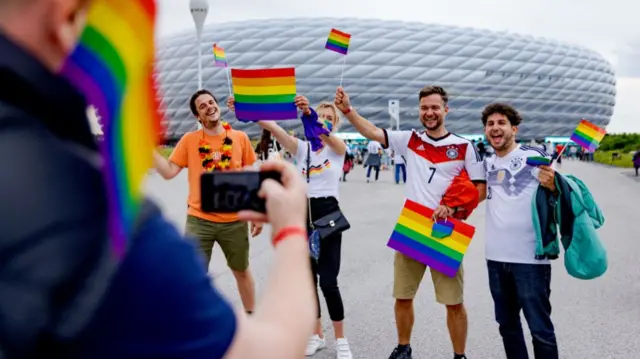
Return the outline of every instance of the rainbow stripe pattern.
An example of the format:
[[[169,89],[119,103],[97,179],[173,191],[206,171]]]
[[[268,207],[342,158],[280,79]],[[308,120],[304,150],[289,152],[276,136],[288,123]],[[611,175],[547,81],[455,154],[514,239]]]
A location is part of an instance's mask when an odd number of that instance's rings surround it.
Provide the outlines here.
[[[328,39],[325,46],[326,49],[345,55],[347,54],[350,42],[351,35],[340,31],[336,29],[332,29],[329,34]]]
[[[228,65],[226,59],[225,52],[223,48],[218,46],[215,43],[213,46],[214,61],[214,65],[218,67],[227,67]]]
[[[599,147],[600,143],[606,134],[606,131],[584,119],[582,119],[570,139],[574,142],[582,147],[588,151],[593,152]]]
[[[433,221],[433,210],[418,203],[407,199],[401,212],[399,219],[389,240],[387,246],[448,276],[454,278],[461,264],[468,247],[475,233],[475,227],[449,217],[446,221]]]
[[[526,163],[527,165],[535,167],[544,166],[548,166],[551,164],[551,160],[548,158],[541,156],[533,156],[527,158]]]
[[[93,105],[102,120],[104,137],[100,144],[104,162],[103,171],[105,178],[109,208],[109,235],[115,257],[120,260],[126,251],[128,239],[133,231],[143,198],[141,186],[148,169],[152,167],[152,153],[161,135],[160,126],[161,116],[154,78],[156,4],[154,0],[94,0],[88,13],[87,23],[79,43],[65,63],[61,71],[85,96],[89,104]]]
[[[295,68],[275,68],[273,69],[231,69],[236,117],[242,121],[277,120],[298,119],[297,108],[294,102],[296,94],[296,87]]]

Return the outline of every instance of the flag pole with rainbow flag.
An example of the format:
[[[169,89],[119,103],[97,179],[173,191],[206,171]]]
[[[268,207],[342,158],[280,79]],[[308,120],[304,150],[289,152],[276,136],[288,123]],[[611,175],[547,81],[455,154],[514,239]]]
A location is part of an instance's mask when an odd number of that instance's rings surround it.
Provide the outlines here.
[[[333,28],[330,32],[326,43],[325,48],[343,55],[343,63],[341,75],[340,80],[340,87],[342,87],[343,81],[344,71],[346,64],[346,55],[347,55],[350,43],[351,35]]]
[[[89,105],[94,106],[102,122],[104,136],[100,144],[109,210],[108,231],[113,255],[118,260],[123,258],[144,198],[141,186],[147,172],[153,165],[153,152],[161,137],[161,114],[154,76],[156,5],[155,0],[93,0],[88,13],[87,24],[76,47],[61,69],[61,73],[84,94]]]
[[[584,149],[590,152],[594,152],[599,147],[600,143],[606,134],[605,130],[593,124],[585,119],[582,119],[570,138],[570,140],[582,147]],[[566,143],[559,153],[558,157],[562,156],[569,143]],[[554,163],[552,159],[551,164]]]
[[[214,62],[214,66],[221,67],[225,68],[227,78],[229,93],[231,97],[233,94],[231,86],[231,82],[228,65],[224,49],[214,44],[213,46]]]

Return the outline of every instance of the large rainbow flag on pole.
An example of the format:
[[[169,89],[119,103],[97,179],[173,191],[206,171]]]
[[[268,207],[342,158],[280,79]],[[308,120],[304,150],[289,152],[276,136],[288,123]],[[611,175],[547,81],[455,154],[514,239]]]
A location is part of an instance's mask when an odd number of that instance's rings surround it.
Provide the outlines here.
[[[242,121],[277,120],[297,119],[297,108],[294,102],[296,90],[295,68],[275,68],[271,69],[231,69],[231,74],[235,104],[236,117]]]
[[[88,14],[87,24],[77,47],[63,66],[62,73],[83,92],[88,102],[95,107],[102,121],[104,136],[101,146],[104,162],[103,171],[105,176],[110,214],[109,221],[109,231],[115,256],[120,259],[126,250],[127,241],[133,230],[143,197],[141,190],[142,181],[152,164],[153,151],[161,136],[160,123],[161,117],[154,79],[156,0],[94,0]]]
[[[444,274],[450,277],[454,277],[458,271],[468,247],[475,233],[474,227],[458,220],[450,218],[443,222],[433,220],[433,210],[418,203],[407,199],[397,223],[387,245],[391,248]]]
[[[600,143],[606,134],[605,130],[595,125],[584,119],[583,118],[570,138],[574,142],[582,147],[588,151],[593,152],[599,147]]]

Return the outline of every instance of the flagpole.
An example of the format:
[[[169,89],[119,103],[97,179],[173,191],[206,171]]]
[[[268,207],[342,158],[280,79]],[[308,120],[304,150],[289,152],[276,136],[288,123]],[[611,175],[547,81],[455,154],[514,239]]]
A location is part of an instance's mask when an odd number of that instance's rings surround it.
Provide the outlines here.
[[[341,88],[343,84],[344,68],[345,70],[346,60],[346,55],[344,55],[343,58],[343,63],[341,76],[340,81],[340,86]]]
[[[229,73],[229,69],[230,68],[226,67],[227,83],[228,81],[229,96],[233,96],[231,85],[230,77]]]
[[[566,141],[565,145],[564,145],[559,153],[557,158],[560,158],[570,142],[571,141],[567,142]],[[555,159],[552,159],[549,166],[553,165],[553,163]]]

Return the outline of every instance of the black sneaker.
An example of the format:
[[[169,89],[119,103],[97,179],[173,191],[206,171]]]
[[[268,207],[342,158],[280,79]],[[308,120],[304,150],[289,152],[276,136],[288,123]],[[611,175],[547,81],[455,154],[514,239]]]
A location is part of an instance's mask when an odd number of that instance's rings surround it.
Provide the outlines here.
[[[396,347],[390,356],[389,359],[412,359],[412,352],[411,348],[408,344],[407,346],[400,347],[400,346]]]

